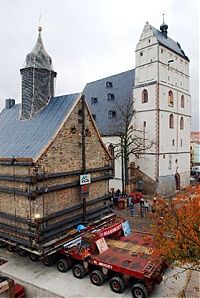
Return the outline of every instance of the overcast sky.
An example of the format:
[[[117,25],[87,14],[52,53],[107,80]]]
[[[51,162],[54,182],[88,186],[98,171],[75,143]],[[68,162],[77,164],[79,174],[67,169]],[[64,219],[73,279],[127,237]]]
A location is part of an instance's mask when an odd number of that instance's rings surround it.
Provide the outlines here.
[[[135,64],[135,48],[146,21],[158,29],[162,22],[162,14],[165,13],[165,22],[169,25],[168,34],[173,40],[178,41],[190,60],[191,89],[192,101],[192,129],[198,130],[199,116],[199,47],[198,0],[167,0],[163,1],[157,0],[143,0],[137,1],[129,0],[5,0],[0,0],[0,109],[4,108],[4,98],[15,98],[17,102],[21,102],[21,80],[19,70],[24,64],[26,54],[30,52],[34,46],[38,35],[37,28],[41,14],[42,36],[45,47],[48,53],[52,57],[54,69],[57,73],[56,88],[56,95],[60,95],[82,91],[86,83],[98,79],[134,68]]]

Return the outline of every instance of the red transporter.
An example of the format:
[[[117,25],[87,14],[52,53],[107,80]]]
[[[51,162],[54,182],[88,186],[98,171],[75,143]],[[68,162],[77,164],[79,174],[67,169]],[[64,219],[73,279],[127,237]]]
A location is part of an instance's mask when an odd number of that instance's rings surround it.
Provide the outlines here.
[[[91,272],[90,277],[91,282],[96,286],[100,286],[109,277],[111,290],[117,293],[122,293],[126,286],[130,286],[134,298],[146,298],[153,290],[156,284],[160,283],[166,267],[164,260],[161,258],[156,258],[152,255],[153,251],[153,236],[150,234],[136,232],[126,237],[112,234],[112,239],[106,239],[101,236],[105,232],[98,231],[94,233],[89,232],[84,235],[80,246],[69,249],[67,253],[69,259],[73,265],[73,273],[76,278],[83,278],[87,272]]]

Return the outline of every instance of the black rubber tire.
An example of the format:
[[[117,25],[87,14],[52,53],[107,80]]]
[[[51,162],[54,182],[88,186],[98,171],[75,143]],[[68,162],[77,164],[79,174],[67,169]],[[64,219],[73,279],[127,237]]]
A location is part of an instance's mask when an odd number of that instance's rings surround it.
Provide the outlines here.
[[[55,263],[55,257],[53,256],[47,256],[42,259],[43,264],[47,267],[53,266]]]
[[[7,251],[10,252],[14,253],[15,251],[16,253],[16,246],[14,246],[10,244],[7,246]]]
[[[39,260],[39,256],[33,253],[30,253],[30,257],[31,261],[36,262],[40,261]]]
[[[72,264],[70,259],[66,259],[62,258],[63,259],[58,260],[56,265],[57,265],[58,272],[59,271],[63,273],[67,272],[70,268],[71,268]]]
[[[125,287],[125,283],[123,278],[119,276],[117,276],[113,277],[110,281],[110,287],[113,292],[118,293],[122,293],[124,291]]]
[[[98,270],[94,270],[94,271],[90,273],[90,280],[93,285],[97,286],[101,286],[103,283],[105,279],[105,277],[102,272],[103,271]]]
[[[79,278],[77,279],[81,279],[86,275],[86,271],[83,265],[81,264],[76,264],[73,268],[73,273],[74,277]]]
[[[18,251],[19,256],[23,257],[27,256],[28,252],[21,248],[18,248],[17,253]]]
[[[135,284],[132,287],[131,291],[133,298],[147,298],[148,296],[148,292],[146,288],[143,284],[139,283]]]

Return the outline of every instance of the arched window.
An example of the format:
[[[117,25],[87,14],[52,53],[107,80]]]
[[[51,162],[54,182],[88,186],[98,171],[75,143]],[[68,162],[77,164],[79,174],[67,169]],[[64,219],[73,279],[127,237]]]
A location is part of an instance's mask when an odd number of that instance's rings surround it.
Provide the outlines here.
[[[109,143],[108,150],[112,158],[112,174],[114,177],[115,172],[115,168],[114,153],[114,147],[112,143],[110,145]]]
[[[173,114],[170,114],[169,119],[169,128],[174,128],[174,118]]]
[[[182,95],[181,98],[181,107],[184,108],[185,104],[184,95]]]
[[[168,104],[169,106],[173,106],[174,102],[173,93],[171,90],[168,92]]]
[[[146,89],[145,88],[142,92],[142,103],[147,103],[148,101],[148,93]]]
[[[184,129],[184,120],[182,116],[180,119],[180,129]]]

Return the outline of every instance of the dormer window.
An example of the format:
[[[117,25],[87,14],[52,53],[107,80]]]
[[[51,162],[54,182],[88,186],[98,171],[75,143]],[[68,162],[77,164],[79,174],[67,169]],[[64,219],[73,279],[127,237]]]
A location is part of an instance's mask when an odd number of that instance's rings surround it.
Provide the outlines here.
[[[113,95],[115,94],[109,93],[107,95],[107,100],[114,100],[115,96]]]
[[[96,104],[98,102],[98,98],[94,97],[91,97],[91,104]]]
[[[112,118],[116,117],[116,111],[112,110],[111,109],[108,113],[108,117],[109,119]]]
[[[108,81],[106,83],[106,88],[112,88],[113,86],[112,82]]]
[[[96,114],[92,114],[93,119],[96,120]]]

